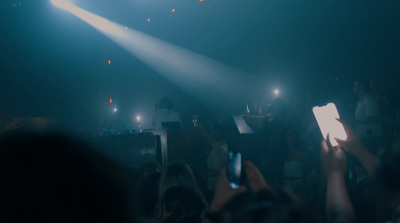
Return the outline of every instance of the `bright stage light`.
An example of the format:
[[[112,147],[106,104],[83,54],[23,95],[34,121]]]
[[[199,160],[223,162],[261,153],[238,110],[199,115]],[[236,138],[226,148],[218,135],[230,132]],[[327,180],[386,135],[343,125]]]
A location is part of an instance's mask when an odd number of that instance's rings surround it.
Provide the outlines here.
[[[52,4],[56,6],[57,7],[64,9],[68,11],[73,8],[77,6],[74,6],[70,1],[66,0],[51,0]]]
[[[117,25],[104,18],[101,17],[82,9],[72,4],[70,1],[66,0],[51,0],[52,3],[56,6],[63,9],[80,18],[94,27],[103,32],[106,33],[114,35],[118,35],[123,31],[124,27],[122,28],[121,29],[121,25]]]
[[[275,89],[274,91],[274,95],[277,97],[278,97],[280,92],[279,93],[279,89]]]

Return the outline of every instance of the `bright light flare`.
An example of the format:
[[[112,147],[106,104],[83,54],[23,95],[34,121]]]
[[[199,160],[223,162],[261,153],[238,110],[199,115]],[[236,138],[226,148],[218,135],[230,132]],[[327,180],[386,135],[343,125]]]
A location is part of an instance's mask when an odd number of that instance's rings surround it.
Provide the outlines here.
[[[280,93],[279,89],[274,89],[274,94],[277,98],[278,97]]]
[[[247,74],[211,59],[195,53],[135,30],[124,25],[118,24],[79,8],[64,0],[51,0],[55,5],[64,9],[83,20],[98,30],[130,53],[181,88],[194,96],[199,98],[215,108],[221,109],[220,100],[228,101],[232,98],[246,98],[243,94],[244,90],[240,91],[236,89],[241,86],[252,86]],[[219,99],[210,100],[210,95],[218,95]],[[228,107],[225,112],[231,112]],[[146,20],[150,23],[150,17]],[[110,59],[107,63],[111,64]],[[119,109],[114,108],[115,112]]]
[[[68,11],[74,8],[75,6],[70,1],[66,0],[51,0],[51,3],[57,7],[64,9]]]
[[[72,4],[70,1],[66,0],[51,0],[52,3],[56,6],[63,9],[80,18],[89,24],[101,31],[105,33],[111,34],[114,35],[119,35],[122,31],[122,29],[114,23],[106,19],[89,12],[78,7]]]
[[[136,119],[138,122],[141,122],[141,116],[137,116]]]

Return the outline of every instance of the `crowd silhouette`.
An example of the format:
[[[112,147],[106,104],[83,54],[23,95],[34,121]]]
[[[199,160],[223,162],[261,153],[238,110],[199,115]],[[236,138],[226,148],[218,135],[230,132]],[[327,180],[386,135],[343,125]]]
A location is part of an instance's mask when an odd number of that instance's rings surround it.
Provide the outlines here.
[[[318,98],[316,90],[308,90],[302,103],[289,103],[282,98],[276,98],[258,114],[264,117],[256,132],[260,139],[262,163],[256,167],[254,160],[243,161],[243,184],[237,189],[231,188],[227,175],[228,151],[235,150],[235,145],[229,145],[229,136],[224,134],[224,125],[214,124],[210,129],[200,123],[196,127],[209,147],[206,172],[195,172],[188,163],[178,162],[163,166],[155,161],[148,162],[137,170],[130,169],[107,157],[81,139],[58,133],[36,133],[26,130],[21,119],[16,119],[1,130],[0,147],[0,222],[166,222],[170,223],[187,222],[245,222],[264,223],[309,222],[394,222],[400,222],[400,137],[398,133],[400,126],[400,107],[385,95],[382,87],[374,80],[356,80],[353,93],[357,96],[356,103],[347,102],[348,98],[340,98],[340,92],[334,97]],[[339,145],[334,148],[329,141],[329,136],[322,136],[310,108],[329,100],[336,103],[343,117],[337,121],[342,123],[347,134],[347,140],[336,139]],[[345,110],[346,106],[352,110],[354,116]],[[203,185],[198,182],[213,182]]]

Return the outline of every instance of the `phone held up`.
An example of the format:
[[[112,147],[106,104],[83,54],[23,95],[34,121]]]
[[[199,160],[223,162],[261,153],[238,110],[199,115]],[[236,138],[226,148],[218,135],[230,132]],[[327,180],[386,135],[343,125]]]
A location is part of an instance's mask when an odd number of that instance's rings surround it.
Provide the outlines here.
[[[235,152],[229,151],[228,156],[228,164],[227,175],[230,185],[232,189],[237,189],[240,187],[241,181],[244,180],[240,178],[242,178],[242,154],[239,152]]]
[[[347,139],[347,135],[345,130],[343,124],[338,121],[340,117],[335,104],[333,103],[328,103],[327,105],[323,106],[317,106],[313,108],[313,112],[319,126],[321,132],[325,140],[326,140],[329,133],[330,141],[331,145],[334,147],[338,145],[338,142],[334,139],[337,138],[341,140],[345,140]]]

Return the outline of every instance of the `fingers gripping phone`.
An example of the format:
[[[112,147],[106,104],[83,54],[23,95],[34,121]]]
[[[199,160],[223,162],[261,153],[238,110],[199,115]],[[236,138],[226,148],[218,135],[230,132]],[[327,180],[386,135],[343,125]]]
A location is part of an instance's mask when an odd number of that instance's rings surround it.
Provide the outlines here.
[[[334,103],[329,103],[326,105],[321,107],[317,106],[313,108],[313,112],[319,126],[321,132],[325,140],[326,140],[329,133],[330,142],[332,146],[338,146],[338,142],[334,139],[337,138],[341,140],[345,140],[347,139],[347,135],[344,128],[342,123],[340,123],[337,119],[341,118],[340,117],[336,107]]]
[[[242,163],[242,154],[239,152],[235,152],[229,151],[228,156],[228,166],[227,175],[231,188],[236,189],[238,189],[240,186],[241,181]]]

